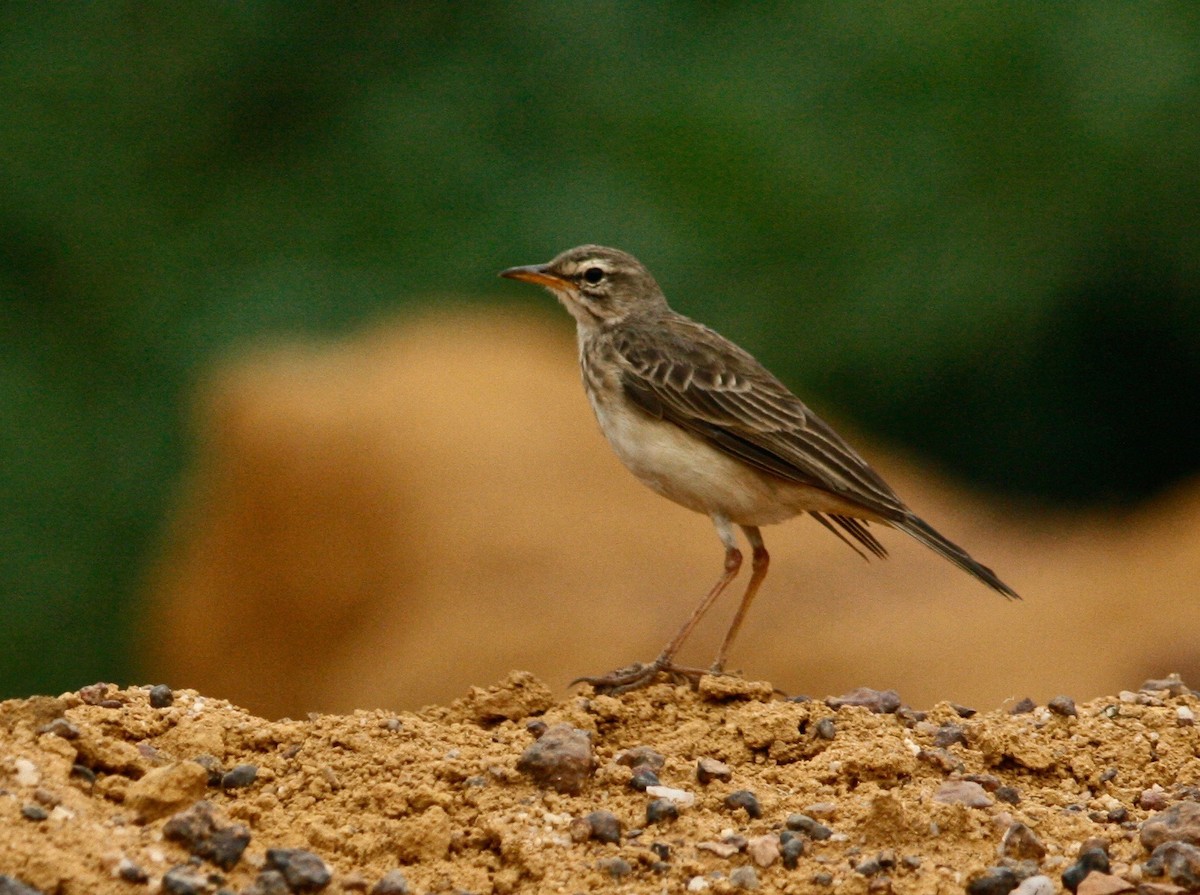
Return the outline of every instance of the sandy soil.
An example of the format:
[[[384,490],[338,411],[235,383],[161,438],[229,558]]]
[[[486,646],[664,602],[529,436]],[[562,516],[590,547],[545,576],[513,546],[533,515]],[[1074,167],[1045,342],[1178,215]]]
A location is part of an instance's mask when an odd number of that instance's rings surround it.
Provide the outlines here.
[[[1006,892],[1024,878],[1025,891],[1057,891],[1083,850],[1089,861],[1106,851],[1110,873],[1092,872],[1079,892],[1171,892],[1149,852],[1162,838],[1187,859],[1200,783],[1195,694],[1174,680],[1077,705],[1009,706],[975,714],[945,702],[918,713],[887,693],[865,692],[850,700],[785,700],[766,684],[704,677],[698,692],[665,683],[618,698],[577,691],[559,700],[531,674],[514,673],[502,683],[411,714],[370,711],[271,722],[193,691],[95,686],[70,694],[0,703],[0,892],[21,892],[20,883],[43,893],[230,892],[655,892],[761,890],[788,892]]]

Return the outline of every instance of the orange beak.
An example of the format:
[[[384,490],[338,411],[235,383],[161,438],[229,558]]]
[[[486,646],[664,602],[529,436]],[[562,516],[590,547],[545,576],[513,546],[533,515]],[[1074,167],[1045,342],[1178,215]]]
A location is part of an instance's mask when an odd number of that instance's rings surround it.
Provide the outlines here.
[[[567,281],[546,271],[546,265],[530,265],[514,267],[501,271],[499,276],[528,282],[552,288],[561,287],[567,284]]]

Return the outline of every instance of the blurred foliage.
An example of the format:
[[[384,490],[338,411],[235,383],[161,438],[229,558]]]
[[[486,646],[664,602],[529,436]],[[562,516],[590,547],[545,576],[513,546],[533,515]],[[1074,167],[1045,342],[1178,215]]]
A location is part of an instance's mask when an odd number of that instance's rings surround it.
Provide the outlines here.
[[[131,673],[123,645],[136,616],[133,598],[184,457],[180,405],[199,366],[233,343],[283,331],[335,331],[429,295],[459,293],[509,301],[546,301],[493,279],[499,267],[544,260],[566,246],[594,240],[634,251],[654,270],[676,307],[742,341],[822,408],[921,452],[976,483],[1071,503],[1132,502],[1197,469],[1200,430],[1190,407],[1200,388],[1200,6],[1184,3],[675,3],[652,4],[8,3],[0,7],[0,388],[0,631],[0,695],[52,690]]]

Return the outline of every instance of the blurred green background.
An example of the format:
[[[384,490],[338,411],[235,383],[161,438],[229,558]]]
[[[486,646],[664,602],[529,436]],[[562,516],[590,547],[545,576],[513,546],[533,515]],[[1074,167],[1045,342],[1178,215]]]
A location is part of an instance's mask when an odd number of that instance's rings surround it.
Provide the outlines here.
[[[438,295],[545,304],[546,297],[495,279],[500,267],[542,261],[570,245],[594,240],[631,250],[651,267],[676,307],[744,343],[813,402],[977,485],[1068,506],[1127,506],[1196,471],[1200,447],[1200,5],[1189,3],[580,3],[370,4],[262,2],[159,4],[102,2],[91,4],[3,3],[0,21],[0,696],[49,692],[137,674],[126,644],[137,619],[137,591],[187,455],[183,410],[191,381],[231,346],[285,332],[336,332]]]

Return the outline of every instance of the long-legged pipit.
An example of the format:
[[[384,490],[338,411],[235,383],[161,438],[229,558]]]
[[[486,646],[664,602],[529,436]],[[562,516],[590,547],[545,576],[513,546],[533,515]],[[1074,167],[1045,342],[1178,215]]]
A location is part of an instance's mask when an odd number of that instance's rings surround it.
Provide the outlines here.
[[[620,459],[638,479],[663,496],[711,518],[725,547],[724,573],[657,658],[596,678],[580,678],[606,692],[621,692],[648,684],[660,672],[695,679],[702,671],[673,664],[676,653],[709,608],[737,574],[742,562],[733,526],[740,526],[753,550],[751,579],[710,671],[721,672],[741,624],[767,572],[769,559],[759,528],[806,512],[866,558],[851,540],[879,558],[887,552],[867,526],[874,522],[900,529],[1010,599],[1019,596],[992,572],[913,513],[886,483],[850,446],[747,352],[710,329],[670,309],[657,282],[639,261],[623,251],[588,244],[561,253],[547,264],[509,268],[500,275],[546,286],[575,318],[583,384],[602,431]]]

